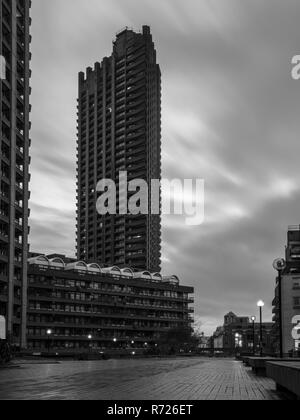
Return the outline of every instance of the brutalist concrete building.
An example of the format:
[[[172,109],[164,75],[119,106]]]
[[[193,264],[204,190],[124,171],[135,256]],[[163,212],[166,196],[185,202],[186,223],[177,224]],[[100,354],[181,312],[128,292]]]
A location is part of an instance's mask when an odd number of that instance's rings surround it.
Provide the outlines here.
[[[78,352],[90,349],[94,351],[115,350],[131,351],[154,348],[162,334],[174,328],[186,328],[191,326],[194,309],[189,305],[194,302],[193,295],[195,289],[181,285],[177,276],[164,277],[160,273],[142,272],[135,272],[128,268],[120,268],[116,266],[104,268],[96,264],[73,260],[61,255],[42,255],[29,258],[28,281],[28,349],[33,351]]]
[[[5,316],[7,324],[7,337],[10,343],[16,346],[24,346],[26,341],[26,312],[27,290],[28,218],[28,204],[29,192],[28,188],[29,176],[29,131],[30,127],[29,116],[30,109],[29,100],[30,89],[29,85],[30,71],[29,67],[30,55],[29,49],[30,41],[29,29],[30,25],[29,9],[32,3],[28,0],[0,0],[1,19],[0,40],[2,62],[3,66],[0,94],[0,103],[1,133],[0,144],[1,150],[0,159],[0,315]]]
[[[77,225],[77,258],[89,262],[100,261],[107,265],[127,266],[142,270],[159,272],[161,261],[161,218],[159,214],[143,215],[131,215],[117,214],[101,216],[97,213],[96,206],[99,195],[96,190],[97,183],[103,179],[113,179],[118,187],[119,172],[127,171],[128,181],[141,178],[150,185],[152,179],[161,180],[161,73],[156,57],[156,52],[149,27],[144,25],[141,34],[127,28],[118,33],[114,43],[112,55],[95,64],[94,68],[88,68],[86,73],[79,74],[78,121],[78,170]],[[149,204],[151,201],[151,189],[149,188]],[[120,209],[119,200],[116,207]]]

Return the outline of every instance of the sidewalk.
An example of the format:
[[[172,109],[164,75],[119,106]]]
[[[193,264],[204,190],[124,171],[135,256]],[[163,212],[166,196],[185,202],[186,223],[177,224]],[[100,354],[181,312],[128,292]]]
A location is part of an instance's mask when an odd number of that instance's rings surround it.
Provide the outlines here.
[[[276,393],[275,383],[270,379],[256,377],[250,369],[244,367],[241,362],[237,362],[230,359],[204,359],[198,359],[146,360],[115,360],[92,362],[61,362],[61,364],[30,364],[22,365],[19,369],[5,370],[0,371],[0,399],[46,399],[119,400],[173,400],[178,401],[189,400],[278,400],[282,397]]]

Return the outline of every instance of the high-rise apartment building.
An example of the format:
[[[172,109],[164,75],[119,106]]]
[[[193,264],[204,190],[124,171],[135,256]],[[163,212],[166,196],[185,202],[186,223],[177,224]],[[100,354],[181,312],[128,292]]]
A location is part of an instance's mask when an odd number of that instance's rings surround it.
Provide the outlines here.
[[[29,49],[30,41],[29,29],[30,25],[29,11],[31,4],[31,0],[0,0],[1,25],[0,32],[1,58],[6,71],[2,73],[0,95],[0,114],[1,134],[0,145],[1,149],[0,162],[0,314],[6,318],[8,340],[15,346],[25,346],[26,340],[27,269],[28,239],[28,205],[29,191],[28,187],[29,179],[29,131],[30,127],[29,116],[30,109],[29,100],[30,89],[29,85],[30,71],[29,67],[30,55]]]
[[[118,189],[119,172],[127,171],[128,181],[136,179],[143,179],[150,185],[151,179],[161,179],[161,74],[156,58],[156,53],[149,26],[144,26],[141,34],[127,28],[119,33],[114,43],[112,55],[100,63],[96,63],[94,69],[88,67],[86,75],[80,72],[79,79],[78,118],[78,169],[77,214],[77,258],[89,262],[97,261],[109,266],[117,265],[122,268],[127,266],[141,270],[148,270],[152,272],[159,272],[161,259],[161,215],[129,215],[119,214],[120,207],[117,199],[117,214],[101,216],[97,213],[96,205],[99,194],[96,190],[97,183],[103,179],[111,179],[115,181]],[[151,203],[151,189],[149,188],[149,203]]]
[[[280,316],[281,316],[282,336],[282,349],[284,356],[294,351],[300,351],[300,337],[299,333],[300,319],[300,226],[289,226],[286,250],[286,267],[281,276],[281,294],[280,293],[279,282],[279,277],[277,277],[276,282],[275,297],[273,301],[273,321],[275,322],[274,331],[276,350],[278,354],[280,350]],[[280,295],[281,295],[281,314],[280,313]],[[293,334],[293,330],[295,327],[295,334]]]

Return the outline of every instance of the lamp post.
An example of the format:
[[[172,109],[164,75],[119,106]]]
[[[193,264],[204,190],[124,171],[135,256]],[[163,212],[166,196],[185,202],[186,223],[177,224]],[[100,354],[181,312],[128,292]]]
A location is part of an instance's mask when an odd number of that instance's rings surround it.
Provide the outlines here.
[[[48,344],[48,354],[50,354],[50,344],[52,332],[52,330],[50,329],[47,330]]]
[[[260,357],[264,356],[263,355],[263,333],[262,316],[262,310],[265,305],[263,301],[261,299],[257,304],[258,307],[260,312]]]
[[[281,360],[283,357],[283,333],[282,312],[282,274],[283,272],[286,268],[286,261],[283,259],[276,259],[273,264],[273,268],[278,272],[278,297],[279,301],[278,305],[279,319],[279,337],[280,355]]]
[[[255,343],[256,345],[255,340],[255,326],[256,318],[257,317],[253,316],[251,318],[253,329],[253,351],[254,357],[256,352]]]
[[[114,338],[113,339],[113,348],[116,349],[117,347],[117,343],[118,341],[116,337]]]
[[[94,337],[90,334],[88,335],[89,345],[89,351],[92,352],[92,346],[91,342],[93,338]]]

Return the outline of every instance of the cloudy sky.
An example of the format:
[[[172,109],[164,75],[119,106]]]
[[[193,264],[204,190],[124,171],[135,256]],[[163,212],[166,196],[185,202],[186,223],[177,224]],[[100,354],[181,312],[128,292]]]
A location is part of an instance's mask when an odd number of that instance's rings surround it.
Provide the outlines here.
[[[163,96],[163,170],[165,179],[202,178],[206,183],[206,209],[205,224],[189,228],[179,216],[164,217],[163,239],[164,273],[177,273],[184,283],[195,287],[196,295],[195,310],[205,332],[211,333],[222,321],[224,314],[231,310],[241,315],[250,316],[256,313],[256,301],[261,298],[266,302],[266,319],[271,319],[271,303],[274,292],[274,276],[272,262],[275,257],[283,256],[287,226],[300,223],[300,192],[299,179],[300,83],[291,79],[291,58],[300,53],[299,34],[300,2],[296,0],[149,0],[34,0],[32,10],[32,71],[32,150],[31,250],[45,252],[59,252],[74,256],[75,240],[75,168],[77,73],[111,53],[113,37],[124,25],[140,29],[144,23],[151,26],[162,71]]]

